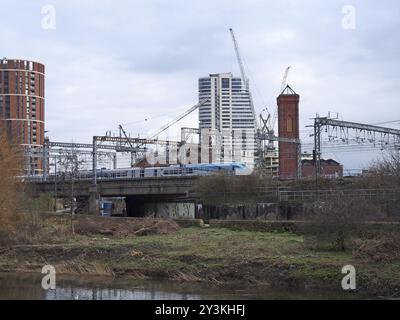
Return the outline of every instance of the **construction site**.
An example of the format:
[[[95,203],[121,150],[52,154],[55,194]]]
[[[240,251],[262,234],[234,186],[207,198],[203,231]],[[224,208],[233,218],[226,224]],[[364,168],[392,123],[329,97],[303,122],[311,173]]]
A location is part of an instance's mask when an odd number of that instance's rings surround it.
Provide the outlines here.
[[[169,303],[138,304],[150,307],[149,318],[196,315],[202,310],[227,310],[242,305],[251,317],[255,314],[252,306],[235,302],[244,299],[400,299],[400,145],[398,37],[400,2],[384,4],[366,1],[345,5],[340,1],[325,2],[305,1],[190,1],[54,1],[50,3],[4,0],[0,32],[3,36],[0,63],[0,299],[111,300],[172,300],[170,306],[188,311],[179,315],[162,311]],[[190,308],[187,300],[206,301]],[[234,301],[210,304],[213,299]],[[260,313],[268,309],[263,301]]]
[[[333,159],[324,159],[321,147],[349,149],[356,147],[374,148],[384,150],[399,147],[400,130],[373,125],[339,120],[330,116],[324,117],[316,115],[312,127],[313,144],[302,148],[300,133],[299,112],[301,112],[300,96],[288,82],[290,67],[285,68],[275,107],[267,106],[254,106],[249,83],[234,32],[230,30],[241,78],[236,78],[229,74],[211,74],[208,80],[212,80],[214,88],[210,88],[210,84],[205,77],[199,79],[199,102],[145,138],[134,138],[141,133],[127,133],[122,124],[118,126],[119,135],[108,133],[103,136],[93,137],[93,144],[58,142],[45,138],[44,123],[44,108],[37,115],[35,98],[31,98],[30,107],[26,112],[32,116],[32,130],[26,122],[23,131],[27,137],[23,142],[26,146],[26,175],[45,178],[51,172],[57,172],[56,159],[64,154],[72,152],[80,157],[80,167],[91,168],[93,172],[99,168],[117,169],[119,155],[130,155],[130,167],[166,166],[175,164],[244,162],[251,169],[281,179],[294,179],[318,176],[337,178],[350,174],[344,174],[343,166]],[[165,131],[195,111],[199,112],[199,127],[181,128],[181,141],[172,141],[160,138]],[[4,72],[0,70],[5,87],[12,86],[14,78],[12,73],[8,79],[7,68],[15,68],[23,62],[3,59],[1,65]],[[9,135],[23,137],[19,121],[6,121]],[[44,83],[44,71],[39,73],[30,65],[31,70],[30,89],[35,94],[35,75],[43,77],[39,80]],[[12,108],[13,119],[23,115]],[[235,105],[248,112],[235,112]],[[235,94],[239,95],[239,104],[234,102]],[[16,103],[11,96],[11,106]],[[255,110],[263,110],[259,115]],[[4,115],[5,120],[10,116]],[[243,140],[242,135],[248,136]]]
[[[231,72],[211,74],[198,80],[198,102],[145,138],[127,131],[123,123],[118,126],[118,134],[108,132],[104,135],[92,136],[92,143],[67,142],[53,141],[44,134],[44,66],[40,63],[3,58],[0,62],[0,72],[5,99],[1,99],[0,110],[5,120],[5,127],[9,136],[23,145],[25,150],[23,178],[38,184],[37,192],[52,192],[60,197],[66,192],[58,190],[63,186],[72,190],[67,197],[84,200],[83,210],[99,214],[99,207],[104,208],[107,197],[124,197],[127,204],[126,214],[133,216],[147,215],[149,210],[143,209],[146,203],[161,203],[170,213],[171,209],[169,202],[178,202],[180,215],[198,216],[190,183],[177,192],[183,182],[201,176],[223,173],[230,175],[255,175],[281,181],[311,180],[320,178],[336,180],[349,176],[341,163],[334,159],[324,158],[323,149],[332,146],[349,150],[362,147],[385,151],[400,148],[400,130],[392,128],[340,120],[336,117],[316,115],[310,128],[313,143],[303,144],[300,138],[300,125],[301,101],[300,96],[288,82],[291,67],[287,67],[284,71],[275,107],[254,107],[250,85],[233,28],[229,30],[240,75],[236,78]],[[153,184],[162,189],[164,181],[176,180],[171,186],[176,189],[169,194],[162,190],[152,196],[152,188],[140,195],[135,192],[124,189],[123,184],[126,180],[137,184],[146,179],[153,179]],[[171,126],[179,125],[181,121],[194,112],[198,112],[199,127],[181,127],[179,140],[173,140],[162,137]],[[8,93],[21,90],[24,86],[27,97],[18,97]],[[106,184],[112,182],[116,185],[109,191],[101,190]],[[183,208],[186,202],[192,202],[189,209]],[[77,185],[85,185],[84,190]],[[261,114],[255,111],[262,109]],[[143,186],[142,191],[149,187]]]

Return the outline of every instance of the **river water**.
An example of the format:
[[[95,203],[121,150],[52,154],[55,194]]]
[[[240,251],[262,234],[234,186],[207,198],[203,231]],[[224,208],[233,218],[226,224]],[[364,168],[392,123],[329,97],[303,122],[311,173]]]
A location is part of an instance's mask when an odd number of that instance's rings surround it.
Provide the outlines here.
[[[43,290],[41,284],[43,274],[0,273],[0,301],[5,299],[12,300],[16,299],[31,300],[146,300],[199,300],[208,299],[212,300],[247,299],[348,299],[371,298],[375,297],[363,297],[358,294],[346,292],[340,290],[330,291],[324,291],[312,289],[275,288],[239,287],[217,287],[194,283],[178,283],[167,281],[143,280],[139,281],[131,279],[121,278],[114,279],[110,277],[78,276],[56,276],[56,290]]]

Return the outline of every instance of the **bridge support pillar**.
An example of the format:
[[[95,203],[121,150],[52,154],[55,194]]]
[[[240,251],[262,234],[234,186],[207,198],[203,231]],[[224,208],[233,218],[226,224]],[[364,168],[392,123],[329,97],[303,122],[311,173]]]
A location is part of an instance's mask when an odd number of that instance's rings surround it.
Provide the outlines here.
[[[76,197],[76,213],[79,214],[87,214],[89,210],[89,198],[87,197]]]
[[[89,214],[94,215],[98,215],[100,214],[99,201],[99,194],[97,188],[97,186],[91,186],[89,190]]]
[[[144,217],[145,215],[144,201],[140,201],[140,197],[134,196],[127,196],[125,200],[127,216],[130,217]]]

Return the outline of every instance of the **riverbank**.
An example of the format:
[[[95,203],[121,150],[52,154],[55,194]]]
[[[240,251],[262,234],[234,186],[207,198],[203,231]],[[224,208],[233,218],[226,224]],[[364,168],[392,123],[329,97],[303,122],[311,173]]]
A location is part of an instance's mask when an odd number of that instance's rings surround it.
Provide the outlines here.
[[[376,262],[355,258],[351,252],[342,252],[311,248],[305,244],[303,236],[288,232],[270,232],[250,231],[211,227],[195,227],[181,228],[169,220],[167,226],[148,219],[140,221],[143,226],[134,228],[128,232],[120,232],[114,225],[118,220],[102,220],[103,227],[95,230],[94,225],[85,229],[75,226],[75,236],[68,232],[68,220],[52,216],[43,223],[43,228],[52,229],[57,221],[65,227],[64,233],[60,234],[52,240],[47,238],[45,242],[0,247],[0,272],[40,272],[43,265],[53,264],[59,274],[100,275],[138,279],[160,279],[181,282],[197,282],[215,286],[227,286],[237,284],[262,287],[287,287],[316,288],[341,292],[342,266],[351,264],[355,266],[357,273],[357,288],[360,293],[377,296],[396,296],[400,287],[400,261],[394,261],[390,263]],[[107,228],[107,221],[114,221]],[[156,232],[157,227],[162,231]]]

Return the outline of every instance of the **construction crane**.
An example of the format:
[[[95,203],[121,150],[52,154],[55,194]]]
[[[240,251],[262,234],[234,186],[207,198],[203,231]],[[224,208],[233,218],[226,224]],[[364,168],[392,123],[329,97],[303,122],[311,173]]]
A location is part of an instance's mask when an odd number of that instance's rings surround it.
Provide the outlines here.
[[[204,99],[181,114],[173,120],[170,122],[164,125],[148,138],[147,140],[153,140],[157,139],[160,134],[166,130],[197,109],[211,100],[207,99],[209,98],[205,99]],[[133,146],[129,139],[129,138],[122,125],[120,123],[119,128],[120,132],[124,135],[128,142],[131,148],[132,147],[133,149]],[[135,158],[133,153],[132,152],[131,159],[131,163],[133,166],[135,162]],[[139,148],[143,146],[143,144],[139,144],[136,148]]]
[[[280,93],[282,93],[285,88],[287,84],[287,79],[290,68],[290,66],[288,66],[285,71],[281,86]]]
[[[278,108],[275,108],[274,114],[272,118],[270,118],[270,122],[268,128],[269,132],[273,135],[274,133],[274,129],[278,114]],[[289,71],[290,70],[290,66],[288,66],[285,70],[281,85],[280,89],[279,94],[281,94],[285,88],[287,84],[287,80]]]
[[[176,123],[197,109],[201,106],[210,101],[208,98],[204,99],[197,104],[193,106],[192,107],[181,114],[172,121],[164,125],[160,128],[153,134],[146,139],[151,140],[152,140],[157,138],[160,134]],[[126,132],[121,124],[120,123],[119,128],[119,129],[128,140],[128,142],[130,145],[130,147],[133,147]]]
[[[246,76],[244,67],[242,59],[239,51],[239,47],[233,30],[231,27],[229,30],[231,35],[234,46],[235,51],[237,60],[238,62],[241,75],[242,83],[242,90],[248,92],[250,100],[251,108],[256,128],[258,129],[259,128],[256,115],[250,90],[249,89],[249,83]]]
[[[259,115],[260,119],[260,126],[257,132],[257,147],[259,155],[265,155],[267,150],[272,151],[276,150],[275,149],[274,141],[278,141],[294,143],[298,143],[297,139],[286,139],[275,135],[274,127],[277,119],[278,111],[276,107],[273,116],[269,113],[267,109],[265,109],[268,113],[268,115],[265,119],[262,114]],[[281,85],[280,94],[285,88],[287,83],[287,79],[290,68],[288,66],[285,70]],[[258,165],[262,166],[262,156],[259,156]],[[265,141],[268,143],[265,146]]]
[[[264,119],[262,113],[259,115],[260,123],[257,120],[257,119],[253,103],[253,101],[249,87],[249,83],[246,76],[245,71],[239,50],[239,47],[234,33],[232,28],[229,28],[232,38],[236,55],[240,70],[242,79],[242,89],[244,85],[244,90],[248,92],[250,100],[252,114],[253,114],[254,121],[256,132],[256,152],[257,156],[256,161],[256,166],[262,166],[262,164],[265,152],[265,141],[269,141],[267,147],[270,150],[274,149],[274,142],[277,137],[274,137],[273,125],[271,129],[271,115],[268,111],[268,109],[264,109],[269,113],[266,119]]]
[[[182,119],[187,116],[194,111],[205,104],[206,103],[210,101],[208,98],[206,99],[204,99],[197,104],[193,106],[192,107],[181,114],[173,120],[170,122],[164,125],[160,128],[153,134],[147,139],[153,139],[157,138],[160,134]]]
[[[232,28],[229,29],[231,35],[234,46],[236,57],[238,61],[240,71],[242,80],[242,87],[246,87],[243,89],[248,90],[249,88],[249,87],[247,79],[245,72],[244,67],[240,54],[238,45],[234,32]]]

